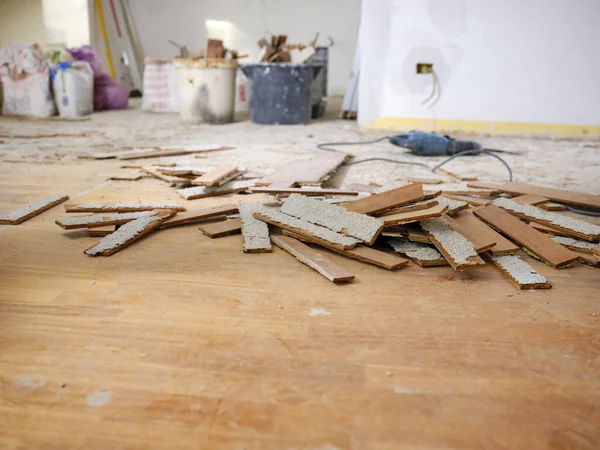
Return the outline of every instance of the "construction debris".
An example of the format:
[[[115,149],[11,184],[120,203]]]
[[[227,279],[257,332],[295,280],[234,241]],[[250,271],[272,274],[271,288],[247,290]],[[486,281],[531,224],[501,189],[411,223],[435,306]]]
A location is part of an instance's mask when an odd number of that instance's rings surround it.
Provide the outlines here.
[[[371,246],[383,228],[384,224],[382,220],[374,218],[364,214],[360,214],[349,211],[342,207],[326,203],[293,193],[284,203],[280,210],[281,212],[307,221],[313,224],[323,226],[332,230],[361,240]]]
[[[141,211],[150,211],[154,210],[167,209],[175,211],[185,211],[185,207],[179,204],[173,203],[132,203],[123,202],[119,203],[106,205],[97,203],[77,204],[69,204],[65,205],[65,210],[67,213],[90,212],[95,213],[100,212],[121,213]]]
[[[334,282],[351,281],[356,275],[331,261],[326,254],[332,252],[350,259],[392,271],[407,267],[410,261],[421,267],[451,266],[455,270],[464,270],[489,264],[497,268],[520,289],[548,289],[551,284],[520,257],[524,254],[533,256],[556,268],[565,268],[576,262],[600,268],[600,226],[566,215],[544,211],[554,197],[567,204],[595,204],[596,196],[587,195],[581,200],[575,192],[550,190],[511,182],[500,185],[473,183],[474,187],[485,190],[423,191],[422,183],[436,183],[440,180],[408,178],[413,182],[356,184],[341,188],[322,187],[322,182],[349,157],[345,153],[332,152],[289,163],[260,178],[235,165],[179,166],[174,163],[140,167],[143,171],[178,188],[175,193],[189,201],[217,196],[254,194],[269,195],[275,200],[267,206],[263,200],[246,202],[236,199],[230,203],[215,206],[216,200],[201,200],[193,205],[201,206],[189,211],[182,205],[170,202],[150,202],[105,204],[92,202],[65,206],[66,212],[86,212],[98,214],[57,219],[56,223],[64,229],[86,228],[89,235],[105,236],[100,242],[84,252],[91,256],[109,256],[152,231],[201,222],[198,229],[211,238],[243,233],[240,248],[245,253],[271,252],[273,243]],[[176,146],[121,152],[114,157],[125,159],[192,153],[207,149]],[[389,244],[394,251],[379,249],[382,242]],[[521,194],[511,199],[507,193]],[[58,196],[56,202],[68,199]]]
[[[115,253],[139,239],[160,225],[164,221],[173,216],[177,212],[168,210],[166,211],[157,211],[155,215],[141,217],[121,226],[118,230],[104,237],[100,242],[84,251],[84,253],[90,256],[109,256]]]
[[[264,206],[260,203],[244,203],[239,206],[240,217],[242,224],[241,230],[244,241],[243,251],[246,253],[263,253],[272,251],[268,225],[264,222],[257,219],[252,215],[260,210]]]
[[[65,195],[52,195],[39,199],[0,217],[0,224],[11,225],[18,225],[40,214],[69,199],[69,196]]]
[[[519,289],[547,289],[551,288],[551,284],[547,282],[546,278],[538,273],[528,264],[522,260],[519,256],[511,255],[507,255],[503,256],[492,256],[490,259],[491,263],[510,279]]]
[[[485,265],[484,261],[479,257],[475,248],[471,242],[462,235],[453,230],[443,218],[436,218],[422,221],[420,223],[423,229],[438,250],[446,259],[455,270],[464,270],[473,267],[481,266]]]
[[[231,235],[233,234],[237,234],[241,232],[242,223],[240,219],[236,217],[236,219],[227,220],[204,224],[198,227],[204,234],[211,238],[218,238]]]
[[[288,236],[280,235],[272,235],[271,240],[276,245],[292,255],[297,259],[310,267],[331,281],[337,283],[351,281],[356,277],[328,259],[326,255],[322,254],[308,246],[298,240]]]

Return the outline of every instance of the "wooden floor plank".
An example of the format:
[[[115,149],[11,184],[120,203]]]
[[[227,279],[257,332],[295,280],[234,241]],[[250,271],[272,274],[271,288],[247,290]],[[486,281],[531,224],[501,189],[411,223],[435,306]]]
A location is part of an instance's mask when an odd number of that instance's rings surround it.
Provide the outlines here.
[[[292,255],[297,259],[322,275],[335,283],[348,282],[353,280],[355,276],[333,262],[327,256],[304,244],[300,241],[291,237],[277,234],[273,234],[271,237],[272,242],[276,245]]]
[[[566,267],[576,260],[577,256],[572,252],[553,241],[545,235],[535,230],[499,207],[493,205],[489,205],[485,207],[474,211],[475,215],[491,226],[520,244],[549,265],[558,268]]]
[[[401,205],[422,200],[423,200],[423,194],[422,185],[418,183],[414,183],[372,195],[368,197],[346,203],[343,206],[350,211],[365,214],[374,214],[395,208]]]
[[[64,195],[54,195],[52,196],[47,196],[23,206],[3,215],[0,215],[0,224],[9,225],[18,225],[68,200],[70,196]]]
[[[600,195],[588,194],[567,190],[531,185],[514,181],[505,183],[500,185],[487,183],[474,182],[466,184],[469,187],[487,189],[492,189],[516,195],[520,195],[531,194],[545,197],[555,202],[594,208],[600,209]]]
[[[390,270],[396,270],[401,268],[407,266],[409,261],[398,256],[394,255],[362,245],[358,245],[352,249],[344,250],[330,246],[326,246],[307,237],[285,230],[281,231],[285,236],[289,236],[301,241],[320,245],[327,249],[335,252],[341,255]]]
[[[242,224],[240,218],[238,218],[215,222],[203,224],[198,227],[203,233],[211,238],[218,238],[235,234],[241,233]]]
[[[473,215],[473,211],[462,211],[452,217],[448,222],[455,230],[466,237],[478,248],[484,248],[492,243],[496,243],[488,251],[494,256],[499,256],[503,255],[514,254],[519,251],[519,247],[495,231]]]

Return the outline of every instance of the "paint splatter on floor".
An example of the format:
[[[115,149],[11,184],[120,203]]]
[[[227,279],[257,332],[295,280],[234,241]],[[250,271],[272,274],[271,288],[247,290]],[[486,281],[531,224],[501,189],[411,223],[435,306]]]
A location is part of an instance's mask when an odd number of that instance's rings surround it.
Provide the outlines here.
[[[323,308],[312,308],[308,313],[309,316],[328,316],[332,314],[327,310]]]
[[[25,376],[23,376],[15,380],[14,384],[18,386],[28,387],[33,388],[37,388],[46,386],[47,382],[45,379],[41,378],[33,378]]]
[[[100,407],[105,405],[111,400],[112,394],[110,390],[101,388],[94,393],[87,396],[87,402],[88,406],[96,407]]]

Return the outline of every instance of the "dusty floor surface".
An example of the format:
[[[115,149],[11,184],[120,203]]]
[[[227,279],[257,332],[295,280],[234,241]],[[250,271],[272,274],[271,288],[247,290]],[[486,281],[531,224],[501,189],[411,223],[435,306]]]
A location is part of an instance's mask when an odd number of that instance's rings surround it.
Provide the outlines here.
[[[268,174],[275,166],[298,159],[308,158],[320,152],[315,146],[320,143],[334,142],[366,141],[398,132],[390,130],[372,130],[359,128],[355,121],[335,120],[336,112],[332,107],[326,117],[306,126],[256,126],[246,119],[227,125],[188,125],[181,123],[178,115],[143,113],[139,107],[139,102],[133,101],[129,110],[95,113],[89,121],[69,122],[53,120],[22,120],[0,116],[0,156],[4,164],[17,164],[8,161],[24,159],[42,164],[94,164],[100,174],[111,174],[121,166],[118,161],[91,162],[77,159],[78,153],[99,153],[117,151],[126,147],[151,147],[159,145],[196,144],[234,145],[235,150],[210,154],[210,159],[199,159],[189,156],[161,158],[160,162],[171,161],[181,165],[193,165],[231,163],[246,167],[256,174]],[[515,155],[502,155],[513,169],[515,180],[600,194],[600,139],[499,137],[461,135],[465,138],[478,140],[487,147],[519,152]],[[355,182],[372,182],[385,183],[406,177],[432,177],[425,168],[376,161],[341,168],[327,184],[341,186]],[[498,182],[508,179],[508,173],[500,162],[488,156],[456,158],[443,168],[463,176],[477,176],[481,181]],[[354,161],[375,157],[425,163],[433,167],[445,158],[422,158],[411,155],[405,150],[383,141],[375,144],[336,147],[354,155]],[[52,133],[81,133],[87,133],[84,137],[25,138],[9,139],[1,136],[12,135],[33,136]],[[442,172],[435,176],[449,182],[441,187],[448,189],[464,186]]]

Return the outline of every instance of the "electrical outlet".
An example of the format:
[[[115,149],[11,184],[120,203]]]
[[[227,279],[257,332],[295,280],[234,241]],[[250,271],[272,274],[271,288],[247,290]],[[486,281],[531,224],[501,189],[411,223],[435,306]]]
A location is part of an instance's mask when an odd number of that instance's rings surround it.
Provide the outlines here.
[[[433,63],[417,63],[416,66],[416,73],[419,74],[428,74],[433,73]]]

